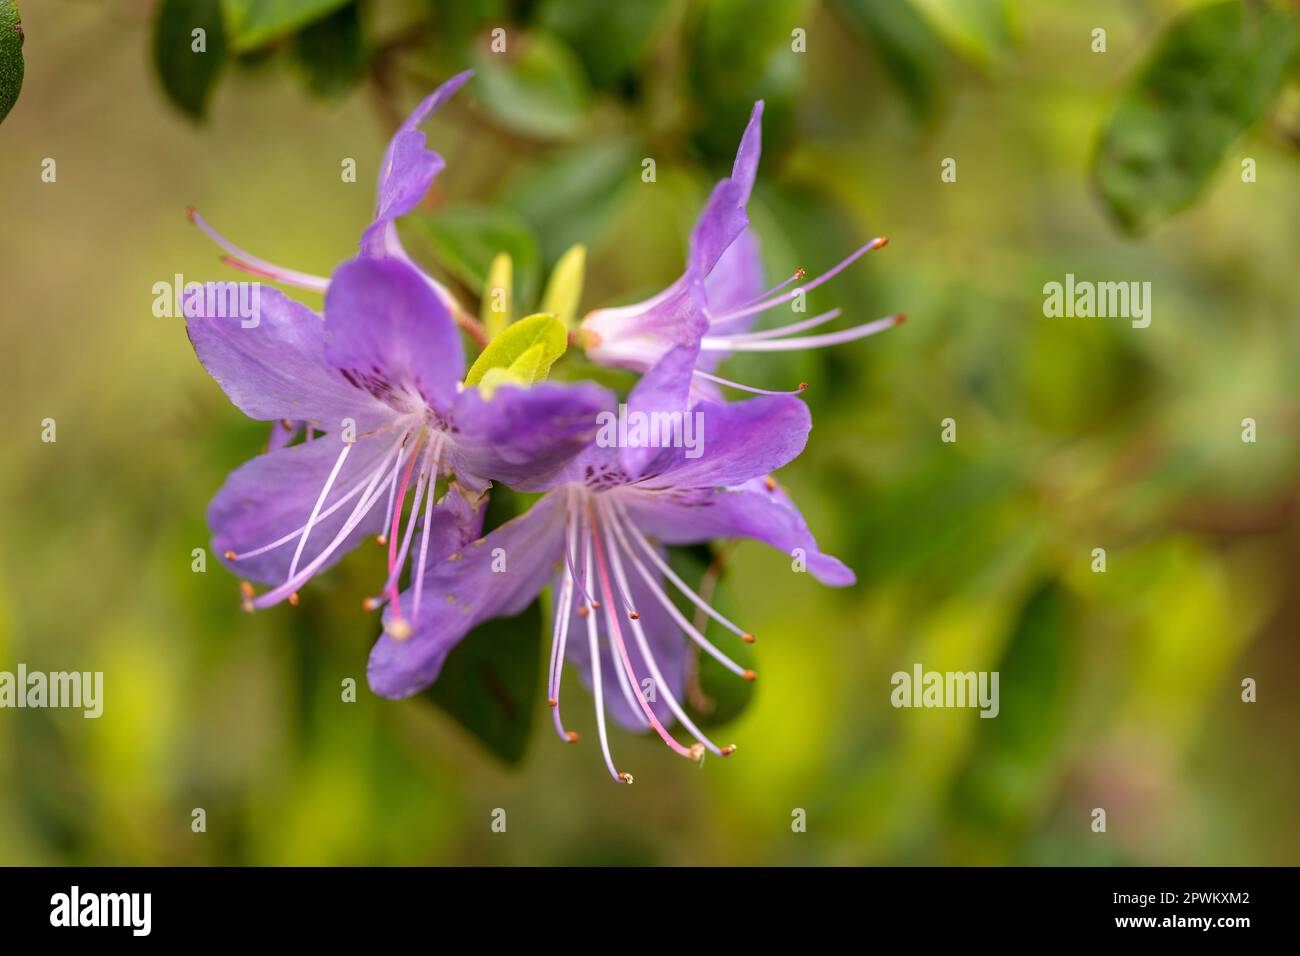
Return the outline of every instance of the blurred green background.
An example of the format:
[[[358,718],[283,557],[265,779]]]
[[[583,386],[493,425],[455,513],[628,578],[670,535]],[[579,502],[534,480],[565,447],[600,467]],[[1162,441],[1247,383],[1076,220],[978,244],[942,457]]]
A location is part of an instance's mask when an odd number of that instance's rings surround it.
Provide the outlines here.
[[[1116,103],[1169,104],[1139,87],[1144,62],[1197,2],[1109,0],[1086,4],[984,0],[701,0],[233,3],[206,73],[159,56],[160,5],[142,0],[27,0],[24,91],[0,130],[0,385],[9,424],[0,439],[0,669],[104,670],[105,716],[53,710],[0,710],[0,864],[915,864],[1300,864],[1299,791],[1300,337],[1295,279],[1300,252],[1300,96],[1295,69],[1236,98],[1217,89],[1186,94],[1160,181],[1159,123],[1111,131],[1139,139],[1108,189],[1103,134]],[[541,694],[531,695],[527,753],[512,767],[427,700],[379,701],[364,688],[364,664],[378,624],[358,606],[380,576],[380,550],[362,551],[304,590],[301,605],[242,615],[235,580],[214,560],[194,574],[190,551],[209,545],[203,510],[228,471],[261,449],[267,427],[244,419],[198,365],[179,321],[152,317],[154,282],[236,277],[183,213],[193,203],[225,234],[265,258],[324,275],[350,254],[370,214],[377,163],[397,119],[437,82],[471,64],[480,74],[428,127],[448,165],[425,209],[402,226],[413,250],[473,305],[486,254],[510,247],[523,300],[571,242],[590,246],[584,309],[646,295],[677,276],[693,215],[730,160],[753,99],[766,98],[765,149],[751,213],[773,281],[801,265],[816,274],[874,234],[893,241],[811,297],[810,310],[840,305],[855,322],[906,310],[907,326],[836,350],[729,362],[724,375],[775,388],[807,380],[815,427],[807,452],[782,474],[823,545],[858,570],[857,587],[831,592],[758,543],[740,544],[727,564],[732,608],[759,639],[752,705],[717,734],[740,753],[695,769],[652,739],[615,731],[612,745],[637,784],[614,787],[600,763],[588,697],[569,675],[565,711],[585,741],[567,747],[554,738]],[[917,662],[932,670],[1000,670],[1001,715],[892,709],[889,676]],[[1153,283],[1153,323],[1043,317],[1042,286],[1065,277]],[[1138,238],[1131,205],[1172,198]],[[1216,74],[1175,48],[1184,79]],[[507,55],[489,53],[489,30],[507,29]],[[1108,833],[1091,832],[1091,808],[1107,809]],[[641,158],[656,158],[657,183],[641,182]],[[339,181],[344,157],[357,159],[358,182]],[[1244,677],[1258,681],[1258,703],[1240,701]],[[57,444],[39,440],[45,417],[57,419]],[[356,703],[340,701],[341,680],[361,684]],[[493,808],[508,811],[507,833],[490,831]],[[1107,573],[1089,570],[1095,547],[1107,549]],[[1244,417],[1258,421],[1258,442],[1241,442]],[[940,181],[943,158],[957,160],[957,182]],[[940,420],[951,417],[959,440],[941,443]],[[807,833],[791,832],[793,809],[807,810]],[[207,832],[190,831],[194,807],[206,809]],[[1257,161],[1257,182],[1241,182],[1244,157]],[[43,159],[57,161],[57,182],[41,182]]]

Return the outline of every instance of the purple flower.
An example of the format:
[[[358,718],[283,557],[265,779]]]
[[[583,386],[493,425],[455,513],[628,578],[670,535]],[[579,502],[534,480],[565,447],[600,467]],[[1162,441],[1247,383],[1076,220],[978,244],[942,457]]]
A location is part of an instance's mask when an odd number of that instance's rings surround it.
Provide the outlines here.
[[[424,99],[403,123],[387,147],[379,174],[374,219],[361,236],[360,247],[363,256],[396,259],[414,265],[398,238],[395,220],[415,210],[446,163],[440,155],[426,147],[426,137],[419,127],[472,76],[472,71],[465,71],[451,78]],[[192,208],[188,212],[190,219],[227,253],[223,261],[246,272],[281,283],[321,292],[328,288],[329,279],[276,265],[249,253],[227,240]],[[420,274],[443,301],[446,308],[456,315],[460,309],[449,290],[421,270]]]
[[[326,293],[324,319],[275,290],[262,290],[258,323],[252,326],[214,314],[200,289],[186,300],[187,331],[200,361],[239,409],[254,419],[302,421],[324,435],[259,456],[232,473],[207,512],[217,552],[240,575],[274,586],[258,596],[245,586],[246,607],[261,608],[295,597],[300,586],[370,534],[386,535],[389,575],[373,607],[391,599],[389,627],[398,634],[408,627],[397,593],[423,503],[423,530],[418,553],[411,618],[419,615],[425,567],[481,533],[481,497],[492,479],[515,485],[557,473],[592,438],[597,411],[608,404],[608,393],[594,385],[501,385],[489,400],[476,388],[460,388],[465,366],[460,335],[446,307],[417,271],[399,260],[360,257],[337,269]],[[447,496],[435,506],[433,488],[440,474],[456,476]],[[413,485],[409,518],[401,535],[401,514]]]
[[[750,642],[753,637],[717,612],[671,569],[661,548],[727,537],[752,537],[788,554],[801,549],[808,570],[822,582],[839,587],[854,583],[853,573],[838,560],[821,552],[796,508],[768,474],[798,456],[812,425],[804,403],[786,396],[765,396],[731,404],[701,402],[695,409],[708,436],[707,453],[694,457],[684,448],[661,448],[645,472],[629,473],[616,450],[594,444],[554,476],[521,484],[521,489],[547,492],[530,510],[430,568],[414,587],[438,612],[419,617],[409,638],[388,631],[374,646],[368,669],[369,686],[380,696],[398,698],[414,694],[435,680],[449,652],[470,630],[490,618],[518,614],[551,582],[556,608],[548,690],[556,730],[563,740],[577,740],[577,734],[566,730],[560,712],[561,672],[565,659],[574,664],[595,698],[600,744],[613,779],[630,783],[631,775],[618,771],[610,755],[604,711],[625,727],[654,730],[676,753],[698,760],[706,750],[726,756],[735,748],[717,746],[693,723],[682,707],[689,639],[743,679],[755,675],[729,658],[692,625],[668,596],[669,585],[726,628]],[[696,742],[681,744],[667,727],[676,719]],[[654,389],[665,372],[655,370],[636,389]],[[650,701],[640,690],[647,678],[657,691]]]
[[[660,294],[634,305],[594,310],[581,323],[581,336],[589,357],[598,363],[645,372],[677,349],[685,350],[689,361],[679,362],[681,374],[665,388],[665,407],[683,408],[695,399],[718,399],[717,384],[754,392],[771,394],[721,378],[712,373],[721,359],[734,351],[786,351],[823,347],[862,338],[903,322],[903,315],[891,316],[837,332],[804,337],[792,336],[838,318],[839,308],[778,328],[754,332],[749,329],[758,314],[791,301],[835,277],[864,254],[887,244],[884,238],[873,239],[819,277],[785,291],[806,276],[802,268],[765,292],[757,245],[746,210],[755,179],[761,148],[762,101],[757,102],[741,139],[731,176],[717,183],[691,234],[685,273]]]

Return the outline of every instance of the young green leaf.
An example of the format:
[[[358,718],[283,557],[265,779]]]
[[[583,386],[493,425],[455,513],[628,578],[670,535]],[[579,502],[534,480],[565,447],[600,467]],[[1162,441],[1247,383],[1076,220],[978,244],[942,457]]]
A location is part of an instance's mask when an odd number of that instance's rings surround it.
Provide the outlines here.
[[[154,63],[166,94],[173,104],[193,119],[201,119],[204,115],[226,54],[226,44],[219,0],[164,0],[155,23],[153,42]]]
[[[572,247],[559,259],[551,273],[541,304],[542,311],[555,315],[567,329],[573,327],[582,295],[585,273],[586,247],[580,243]]]
[[[480,318],[489,335],[495,337],[511,322],[513,299],[512,277],[513,273],[511,256],[503,251],[494,258],[489,269],[488,278],[482,289],[481,295]]]
[[[525,318],[508,326],[489,343],[470,368],[465,381],[467,387],[478,386],[490,369],[506,369],[510,380],[526,386],[545,379],[551,366],[567,349],[567,331],[554,315],[540,313]],[[502,381],[500,376],[495,376],[493,381],[499,385]]]
[[[24,75],[24,61],[22,51],[24,37],[18,12],[14,0],[0,0],[0,122],[4,119],[15,103],[21,89]]]
[[[1194,9],[1177,18],[1160,37],[1155,50],[1130,86],[1121,95],[1101,135],[1094,163],[1094,177],[1106,206],[1126,231],[1139,234],[1195,200],[1232,141],[1262,116],[1279,91],[1297,46],[1297,17],[1262,4],[1235,1]]]

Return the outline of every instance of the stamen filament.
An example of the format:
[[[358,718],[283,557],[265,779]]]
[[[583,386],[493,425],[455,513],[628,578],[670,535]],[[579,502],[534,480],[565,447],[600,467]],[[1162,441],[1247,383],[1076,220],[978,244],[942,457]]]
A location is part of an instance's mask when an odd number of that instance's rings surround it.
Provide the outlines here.
[[[883,247],[889,241],[883,237],[878,237],[856,250],[829,270],[808,283],[781,295],[750,306],[741,307],[723,315],[714,317],[713,322],[724,322],[763,312],[780,304],[792,300],[802,293],[808,292],[833,278],[868,252]]]
[[[420,611],[427,556],[435,494],[434,494],[440,463],[443,442],[439,437],[431,440],[432,463],[429,470],[429,479],[431,484],[426,501],[424,523],[414,585],[413,606],[412,617],[418,621]]]
[[[616,769],[609,750],[603,699],[602,672],[595,615],[588,614],[586,618],[588,639],[589,658],[591,665],[593,694],[599,741],[607,768],[616,782],[626,783],[631,781]],[[585,564],[586,576],[590,579],[592,560],[590,538],[585,541]]]
[[[837,307],[804,320],[784,326],[777,327],[756,331],[723,336],[733,341],[749,341],[775,338],[810,329],[834,320],[842,314],[842,310]]]
[[[255,256],[236,246],[215,230],[192,206],[186,210],[188,218],[195,224],[214,242],[229,253],[233,259],[222,259],[229,264],[282,283],[321,292],[325,291],[330,281],[326,278],[282,267]]]
[[[287,577],[292,578],[296,572],[298,564],[312,528],[317,520],[322,507],[336,479],[352,448],[352,443],[345,443],[317,499],[302,533],[289,567]]]
[[[791,351],[831,346],[866,337],[899,325],[906,321],[906,315],[900,314],[882,318],[866,324],[838,332],[799,338],[770,339],[758,341],[719,337],[704,337],[701,342],[701,351]]]
[[[800,394],[808,388],[807,383],[801,383],[798,388],[791,390],[769,390],[747,385],[723,378],[699,369],[694,369],[692,374],[699,377],[717,384],[760,395],[793,395]]]

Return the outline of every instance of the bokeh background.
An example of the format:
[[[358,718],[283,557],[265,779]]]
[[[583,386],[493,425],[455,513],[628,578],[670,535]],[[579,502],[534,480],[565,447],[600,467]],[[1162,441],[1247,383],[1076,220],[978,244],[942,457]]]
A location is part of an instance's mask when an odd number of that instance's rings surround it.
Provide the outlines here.
[[[1094,161],[1112,112],[1169,29],[1200,2],[1107,0],[1086,4],[925,0],[579,0],[315,3],[331,15],[278,29],[269,2],[270,32],[226,36],[212,77],[158,58],[159,4],[134,0],[22,0],[27,79],[0,135],[0,653],[0,669],[104,670],[105,713],[0,710],[0,864],[151,864],[1297,864],[1299,783],[1300,343],[1295,275],[1300,255],[1300,114],[1293,70],[1265,108],[1209,141],[1210,171],[1183,208],[1135,237],[1100,197]],[[154,282],[235,277],[184,214],[192,203],[226,234],[264,257],[323,275],[350,254],[370,213],[377,162],[397,119],[441,79],[472,64],[480,74],[427,128],[448,164],[425,208],[402,226],[412,248],[474,307],[487,255],[512,250],[520,300],[534,299],[550,265],[575,241],[590,247],[584,308],[638,298],[676,277],[693,217],[714,179],[725,173],[753,99],[766,98],[765,146],[752,213],[770,276],[825,269],[873,234],[892,242],[814,295],[811,309],[840,305],[856,321],[906,310],[907,326],[835,350],[730,362],[723,374],[775,388],[807,380],[815,427],[808,451],[782,474],[823,545],[858,570],[858,586],[831,592],[754,542],[726,553],[730,607],[759,638],[753,699],[718,735],[739,745],[737,757],[694,768],[652,740],[616,731],[613,745],[637,784],[614,787],[599,761],[588,697],[570,676],[566,712],[586,739],[566,747],[550,731],[538,670],[510,724],[520,746],[490,746],[437,701],[379,701],[364,688],[364,665],[378,623],[358,606],[380,575],[380,551],[358,553],[304,590],[300,607],[241,614],[235,580],[214,560],[194,574],[191,549],[209,546],[203,510],[228,471],[262,448],[266,426],[245,420],[197,364],[180,321],[152,316]],[[929,669],[1001,671],[1001,715],[892,709],[889,676],[917,662]],[[1152,282],[1153,323],[1043,317],[1042,286],[1070,272],[1083,279]],[[547,652],[531,631],[502,638],[526,658]],[[1230,107],[1208,92],[1191,110],[1212,120]],[[507,29],[508,55],[488,52],[493,27]],[[358,183],[340,182],[342,158],[357,159]],[[1108,810],[1108,833],[1091,832],[1092,808]],[[641,182],[641,158],[656,158],[657,182]],[[940,442],[942,419],[956,419],[957,443]],[[355,704],[339,699],[346,677],[361,684]],[[1094,547],[1107,549],[1107,573],[1090,571]],[[40,442],[45,417],[57,419],[57,443]],[[493,809],[508,811],[507,833],[490,831]],[[1244,417],[1258,421],[1258,442],[1242,443]],[[1257,182],[1241,182],[1242,158],[1256,159]],[[957,160],[957,182],[940,181],[943,158]],[[41,182],[42,159],[57,160],[57,182]],[[1258,681],[1258,702],[1240,700],[1245,677]],[[206,809],[207,832],[190,831],[194,807]],[[791,832],[793,809],[807,811],[807,833]],[[807,53],[791,51],[793,29],[806,30]],[[1094,28],[1106,29],[1107,52],[1092,52]]]

